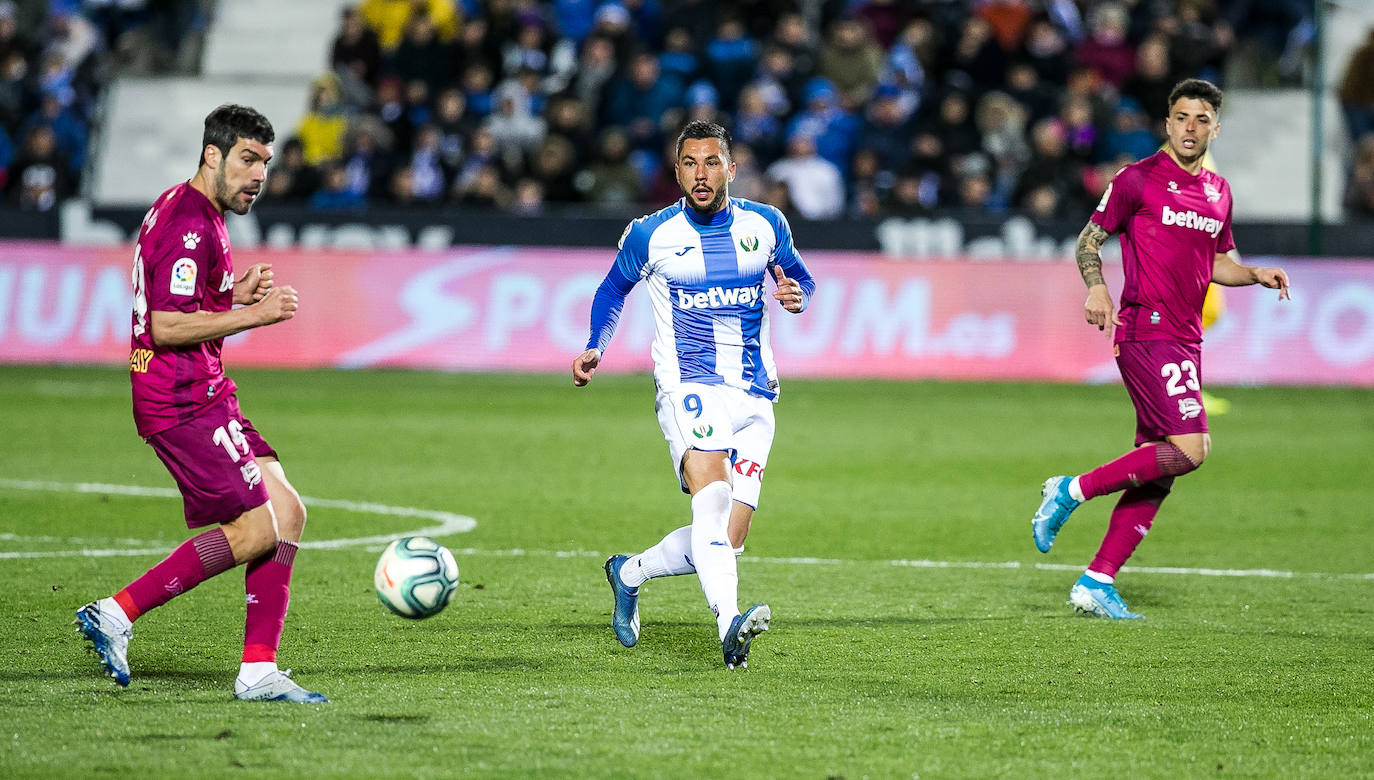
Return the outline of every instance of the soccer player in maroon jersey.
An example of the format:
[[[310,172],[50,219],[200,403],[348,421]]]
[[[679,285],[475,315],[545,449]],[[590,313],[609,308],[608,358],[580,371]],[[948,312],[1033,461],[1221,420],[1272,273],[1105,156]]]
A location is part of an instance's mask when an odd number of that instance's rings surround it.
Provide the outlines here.
[[[1115,176],[1077,241],[1076,259],[1088,291],[1084,318],[1114,340],[1117,364],[1137,413],[1136,449],[1077,477],[1053,476],[1043,484],[1041,505],[1032,520],[1034,543],[1046,553],[1071,512],[1086,500],[1121,491],[1099,552],[1070,591],[1069,602],[1077,611],[1119,619],[1143,617],[1130,611],[1114,587],[1115,576],[1148,531],[1175,478],[1199,468],[1211,450],[1202,394],[1201,313],[1209,281],[1228,286],[1262,285],[1279,291],[1280,300],[1289,298],[1288,278],[1282,269],[1241,265],[1232,236],[1232,199],[1227,180],[1203,167],[1204,154],[1218,133],[1222,91],[1209,82],[1190,78],[1177,84],[1169,96],[1165,149],[1123,169]],[[1102,275],[1100,249],[1111,233],[1120,233],[1125,281],[1118,312]]]
[[[225,211],[246,214],[263,189],[275,133],[267,119],[251,108],[224,104],[206,116],[199,168],[194,177],[163,192],[145,216],[135,248],[132,277],[134,297],[130,365],[134,417],[137,430],[171,472],[183,496],[185,522],[190,529],[208,527],[114,595],[88,604],[77,611],[78,631],[92,643],[105,671],[124,687],[130,682],[127,649],[134,620],[209,578],[244,563],[247,607],[242,665],[234,686],[238,699],[325,702],[325,696],[303,689],[275,666],[288,601],[291,571],[307,513],[273,450],[239,409],[234,382],[225,375],[220,358],[224,338],[242,331],[291,319],[298,309],[296,290],[275,284],[270,264],[257,263],[235,278],[224,218]]]

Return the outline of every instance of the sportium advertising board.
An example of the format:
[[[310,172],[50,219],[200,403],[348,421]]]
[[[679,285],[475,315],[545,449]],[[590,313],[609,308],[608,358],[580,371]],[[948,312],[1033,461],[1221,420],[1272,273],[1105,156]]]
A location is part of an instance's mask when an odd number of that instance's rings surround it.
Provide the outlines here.
[[[279,283],[293,285],[300,294],[300,312],[293,320],[231,337],[225,355],[227,366],[424,368],[459,371],[565,372],[587,340],[591,297],[615,254],[609,250],[470,247],[436,252],[417,251],[368,253],[240,250],[235,261],[240,271],[252,262],[270,262]],[[865,253],[805,252],[819,288],[807,312],[789,315],[768,296],[775,356],[782,377],[1117,381],[1110,343],[1082,320],[1083,287],[1073,263],[952,258],[942,261],[900,262]],[[1284,265],[1293,282],[1293,300],[1280,302],[1276,291],[1255,287],[1225,290],[1223,316],[1204,336],[1204,377],[1212,384],[1374,385],[1374,261],[1248,257],[1246,262]],[[0,242],[0,361],[32,363],[119,363],[127,360],[131,314],[131,250],[64,247],[46,243]],[[654,322],[643,286],[633,291],[601,369],[606,372],[647,372]],[[1109,264],[1106,271],[1114,292],[1121,291],[1119,269]]]

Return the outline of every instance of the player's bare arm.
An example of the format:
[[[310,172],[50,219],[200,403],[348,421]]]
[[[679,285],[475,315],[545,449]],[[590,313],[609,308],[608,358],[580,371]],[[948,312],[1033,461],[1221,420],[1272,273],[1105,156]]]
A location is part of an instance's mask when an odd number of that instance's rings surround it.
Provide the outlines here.
[[[592,348],[581,353],[573,362],[572,366],[573,382],[576,387],[581,387],[586,385],[590,382],[601,359],[601,354],[598,349]]]
[[[247,305],[255,303],[263,299],[267,293],[274,285],[273,279],[274,275],[269,263],[259,263],[251,266],[245,272],[234,284],[233,293],[233,300],[235,304]]]
[[[221,312],[198,312],[150,311],[150,326],[154,342],[160,346],[187,346],[226,337],[246,330],[287,320],[295,316],[298,306],[298,295],[290,285],[269,289],[260,301],[244,307]]]
[[[1084,305],[1085,318],[1088,323],[1097,326],[1110,340],[1114,327],[1122,324],[1116,315],[1114,304],[1102,273],[1101,248],[1109,237],[1109,233],[1095,222],[1089,221],[1079,236],[1076,248],[1076,261],[1083,280],[1088,289],[1088,295]]]
[[[1246,286],[1256,284],[1272,289],[1279,289],[1279,300],[1291,299],[1288,277],[1282,268],[1250,266],[1242,265],[1236,249],[1225,253],[1218,253],[1214,260],[1212,282],[1226,286]]]
[[[777,288],[772,296],[779,301],[786,310],[792,313],[801,313],[804,304],[803,291],[799,282],[786,276],[780,265],[772,266]]]

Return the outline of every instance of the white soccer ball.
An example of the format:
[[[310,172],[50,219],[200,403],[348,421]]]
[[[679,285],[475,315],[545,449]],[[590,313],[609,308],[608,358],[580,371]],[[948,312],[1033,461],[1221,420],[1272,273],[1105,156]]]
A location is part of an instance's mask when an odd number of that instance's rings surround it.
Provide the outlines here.
[[[427,537],[403,537],[390,543],[380,556],[374,575],[374,582],[379,601],[396,614],[412,620],[430,617],[442,611],[449,602],[459,582],[459,569],[451,551]]]

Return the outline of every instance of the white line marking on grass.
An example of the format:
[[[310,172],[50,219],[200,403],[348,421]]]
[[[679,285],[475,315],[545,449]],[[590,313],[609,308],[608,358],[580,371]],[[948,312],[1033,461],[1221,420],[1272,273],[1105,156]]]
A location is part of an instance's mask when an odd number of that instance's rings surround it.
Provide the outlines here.
[[[386,535],[305,542],[300,546],[311,549],[333,549],[386,544],[398,536],[411,535],[444,536],[471,531],[477,524],[473,518],[448,512],[333,499],[302,497],[307,505],[373,514],[438,520],[438,526]],[[881,565],[904,568],[977,569],[1031,569],[1049,571],[1082,571],[1081,565],[1035,562],[1005,561],[873,560],[806,557],[749,557],[748,561],[762,564],[804,566]],[[1287,579],[1306,578],[1374,581],[1374,573],[1330,573],[1264,569],[1232,569],[1144,566],[1127,566],[1122,570],[1133,573],[1215,577]],[[56,492],[99,493],[170,498],[180,498],[174,489],[91,483],[66,483],[0,479],[0,488]],[[131,548],[26,552],[0,551],[0,559],[67,557],[105,557],[165,554],[171,547]],[[583,558],[603,559],[606,553],[592,550],[556,550],[453,548],[454,556]],[[82,544],[96,541],[69,537],[43,536],[24,536],[0,532],[0,541],[38,541]],[[144,540],[128,539],[102,539],[102,543],[119,542],[142,544]]]
[[[303,541],[300,546],[307,549],[335,549],[384,544],[400,536],[447,536],[470,531],[478,524],[472,517],[444,511],[302,496],[302,501],[309,507],[321,507],[368,514],[437,521],[437,525],[389,534],[339,539]],[[164,498],[181,498],[176,489],[99,483],[70,483],[6,479],[0,478],[0,488],[34,491],[68,493],[101,494]],[[23,552],[15,551],[0,551],[0,559],[18,559],[64,557],[104,557],[164,554],[170,551],[170,547],[126,547],[110,549],[85,549]],[[0,535],[0,541],[57,542],[72,544],[108,544],[113,541],[136,545],[145,544],[146,540],[121,539],[100,541],[69,537],[41,536],[24,536],[7,533]]]

